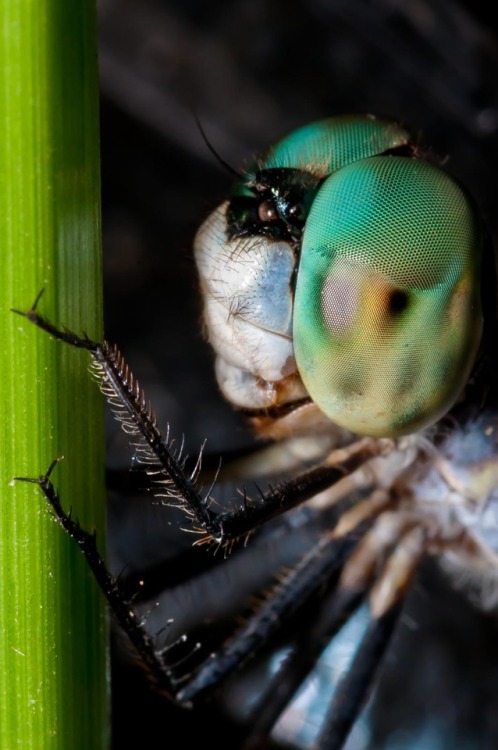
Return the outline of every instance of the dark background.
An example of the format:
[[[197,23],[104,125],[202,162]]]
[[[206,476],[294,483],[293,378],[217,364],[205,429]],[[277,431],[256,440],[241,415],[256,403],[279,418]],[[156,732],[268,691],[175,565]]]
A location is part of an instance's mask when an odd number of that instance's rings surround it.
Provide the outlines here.
[[[199,302],[191,247],[196,228],[228,192],[232,179],[208,151],[193,115],[198,115],[212,145],[225,161],[238,168],[251,162],[252,156],[298,125],[343,112],[371,112],[388,115],[409,125],[476,197],[491,235],[497,237],[496,176],[498,149],[498,53],[496,29],[491,18],[492,4],[418,0],[259,0],[226,2],[193,0],[100,0],[102,161],[106,336],[119,344],[154,405],[160,424],[170,423],[173,435],[184,436],[191,452],[207,437],[210,451],[247,444],[249,437],[242,420],[220,399],[213,379],[211,354],[201,335]],[[430,568],[416,585],[409,628],[408,617],[372,714],[373,737],[367,747],[475,750],[498,748],[498,631],[491,617],[478,614]],[[199,738],[221,748],[236,748],[237,723],[222,715],[219,704],[193,715],[173,710],[149,691],[141,674],[121,661],[115,667],[114,748],[155,746],[158,732],[161,746],[176,748]],[[110,556],[115,570],[147,566],[176,551],[176,540],[157,541],[158,531],[168,532],[168,509],[150,508],[147,499],[120,498],[115,492],[110,499]],[[124,466],[131,459],[120,433],[111,428],[108,446],[111,466]],[[206,582],[197,585],[196,596],[204,597]],[[239,582],[226,580],[227,596]],[[181,744],[172,739],[172,731],[178,731]]]

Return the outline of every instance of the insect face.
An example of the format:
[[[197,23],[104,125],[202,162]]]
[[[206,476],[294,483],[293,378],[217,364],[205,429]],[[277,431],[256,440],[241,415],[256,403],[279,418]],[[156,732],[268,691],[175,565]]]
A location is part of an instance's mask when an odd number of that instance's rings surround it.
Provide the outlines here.
[[[234,404],[250,409],[275,407],[309,397],[330,420],[355,433],[377,436],[399,436],[433,423],[451,407],[463,389],[473,365],[481,335],[480,275],[482,236],[475,208],[463,189],[441,169],[421,159],[408,133],[394,123],[368,116],[324,120],[296,131],[271,149],[254,174],[250,172],[228,204],[218,208],[201,229],[196,239],[196,254],[205,297],[205,319],[211,343],[216,349],[218,378],[223,392]]]
[[[269,567],[270,588],[242,625],[212,648],[201,643],[185,653],[186,635],[162,636],[171,611],[171,591],[152,636],[99,554],[95,540],[64,509],[48,473],[37,480],[58,521],[81,548],[121,627],[126,631],[157,687],[172,701],[186,708],[198,704],[239,668],[281,637],[289,640],[289,652],[256,699],[247,727],[248,747],[260,747],[329,642],[367,597],[371,617],[353,661],[337,687],[315,745],[319,750],[340,750],[365,702],[401,612],[406,592],[422,561],[434,555],[456,584],[463,580],[482,608],[497,604],[498,557],[496,552],[497,420],[491,399],[484,412],[474,384],[492,387],[496,368],[484,343],[482,372],[461,398],[460,424],[430,426],[455,404],[473,369],[481,335],[481,230],[472,201],[447,173],[425,160],[406,130],[391,122],[369,116],[347,116],[316,122],[285,137],[235,185],[231,198],[216,209],[196,234],[195,251],[203,295],[205,328],[216,353],[217,380],[227,399],[247,412],[260,433],[283,442],[215,463],[217,481],[256,480],[258,491],[252,499],[245,486],[226,502],[217,498],[206,455],[190,461],[174,441],[161,433],[152,409],[118,349],[53,325],[33,308],[23,314],[42,329],[71,346],[89,351],[104,395],[127,432],[158,498],[182,511],[182,527],[192,533],[196,545],[228,551],[266,523],[306,502],[303,515],[313,531],[285,570]],[[288,531],[278,522],[267,527],[272,543]],[[286,479],[260,490],[261,477],[271,480],[285,472]],[[488,321],[489,297],[483,294]]]

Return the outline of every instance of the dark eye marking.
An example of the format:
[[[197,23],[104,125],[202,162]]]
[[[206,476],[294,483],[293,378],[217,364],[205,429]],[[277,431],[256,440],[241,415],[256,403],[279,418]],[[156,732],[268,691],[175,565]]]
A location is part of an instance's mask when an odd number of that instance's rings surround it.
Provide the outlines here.
[[[409,298],[408,294],[404,291],[399,289],[395,289],[391,294],[388,301],[388,311],[393,317],[398,315],[402,313],[407,307],[409,303]]]

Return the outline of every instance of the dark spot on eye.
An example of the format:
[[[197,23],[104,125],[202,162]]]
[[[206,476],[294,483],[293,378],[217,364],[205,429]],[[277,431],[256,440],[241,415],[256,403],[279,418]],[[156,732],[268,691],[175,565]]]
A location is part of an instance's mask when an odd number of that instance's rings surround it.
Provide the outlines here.
[[[264,223],[270,222],[276,220],[278,217],[277,211],[275,207],[271,202],[266,200],[260,203],[258,207],[258,218]]]
[[[408,295],[405,291],[401,290],[393,290],[389,298],[388,303],[388,311],[392,316],[396,316],[403,312],[407,308],[409,301]]]

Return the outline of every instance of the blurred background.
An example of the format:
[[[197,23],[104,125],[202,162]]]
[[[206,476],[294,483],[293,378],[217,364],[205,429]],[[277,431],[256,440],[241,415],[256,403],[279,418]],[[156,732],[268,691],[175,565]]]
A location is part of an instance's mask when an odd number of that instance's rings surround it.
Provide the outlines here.
[[[194,453],[206,437],[209,452],[245,445],[251,440],[244,421],[221,400],[212,375],[212,356],[202,336],[197,283],[192,255],[192,239],[200,223],[230,190],[231,176],[210,153],[195,121],[198,116],[213,148],[236,169],[251,163],[253,156],[294,128],[317,119],[346,112],[374,112],[406,123],[474,194],[491,235],[497,238],[496,173],[498,162],[498,44],[492,3],[442,0],[209,0],[99,0],[106,336],[118,342],[154,406],[159,420]],[[420,575],[363,732],[353,738],[347,748],[493,750],[498,746],[498,630],[493,617],[476,612],[430,565]],[[212,587],[230,599],[245,575],[235,565],[224,567],[207,552],[193,562],[189,556],[174,581],[169,581],[160,562],[176,560],[190,540],[178,531],[179,521],[144,498],[114,493],[110,497],[109,548],[114,572],[157,568],[176,589],[168,601],[168,617],[188,610],[195,620],[202,601],[212,598]],[[219,748],[236,748],[244,729],[239,716],[243,709],[221,700],[193,715],[175,710],[151,692],[142,674],[125,658],[114,663],[113,750],[130,745],[180,747],[173,735],[181,737],[181,746],[207,737]],[[116,468],[127,466],[133,457],[118,429],[109,428],[109,463]],[[275,747],[306,747],[309,739],[288,733],[275,739]],[[277,569],[284,563],[265,550],[264,568]],[[207,572],[187,589],[185,583],[204,563]],[[314,698],[315,713],[322,709]]]

